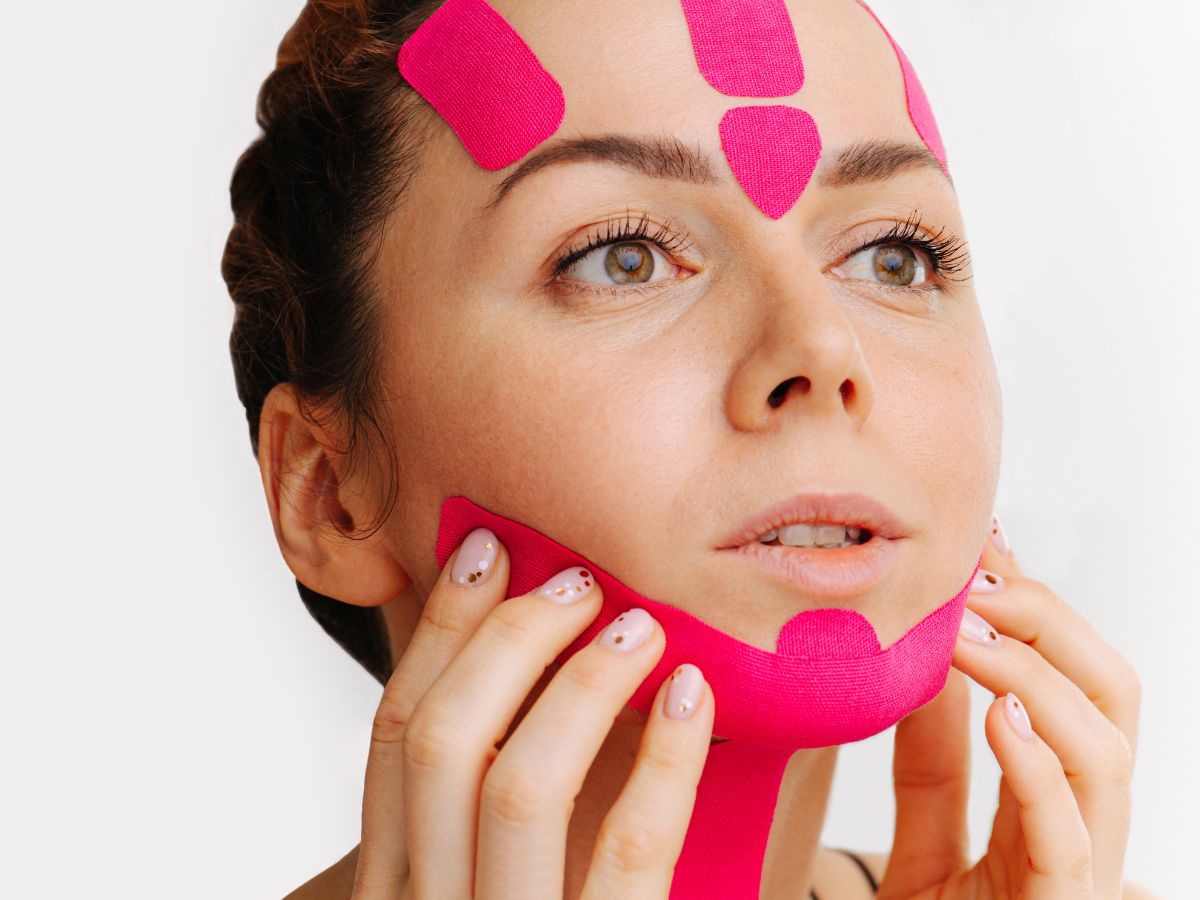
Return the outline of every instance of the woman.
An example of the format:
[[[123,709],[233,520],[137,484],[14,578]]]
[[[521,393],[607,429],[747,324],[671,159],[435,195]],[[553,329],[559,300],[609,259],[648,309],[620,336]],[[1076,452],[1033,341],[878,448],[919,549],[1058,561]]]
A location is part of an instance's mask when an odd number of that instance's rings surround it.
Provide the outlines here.
[[[797,750],[783,778],[761,872],[761,897],[889,895],[895,896],[1135,896],[1122,878],[1139,701],[1137,673],[1076,612],[1019,569],[992,509],[999,470],[1002,401],[976,298],[962,217],[938,141],[886,36],[867,9],[849,0],[783,4],[803,57],[794,95],[759,101],[715,90],[700,34],[721,35],[721,3],[498,0],[490,6],[567,98],[550,135],[522,131],[543,110],[494,107],[462,97],[470,122],[434,106],[397,71],[397,51],[443,4],[323,1],[306,6],[259,98],[263,135],[238,162],[232,186],[236,218],[223,270],[239,312],[230,344],[278,543],[307,604],[328,631],[385,684],[367,768],[361,845],[293,896],[666,896],[687,828],[718,701],[699,672],[665,680],[646,717],[624,704],[664,651],[664,630],[652,620],[631,650],[600,642],[542,671],[601,609],[597,585],[571,605],[505,595],[509,551],[491,533],[473,533],[442,570],[431,552],[442,500],[461,493],[555,537],[651,597],[663,597],[741,641],[771,650],[782,622],[802,608],[859,609],[887,648],[947,597],[984,552],[945,690],[896,729],[897,831],[891,855],[866,854],[866,869],[818,844],[838,747]],[[905,538],[885,574],[867,589],[838,592],[833,549],[758,548],[754,553],[793,554],[827,582],[804,586],[716,551],[743,518],[796,492],[862,494],[891,511]],[[779,203],[717,125],[733,105],[802,108],[820,132],[812,176]],[[966,675],[995,693],[986,735],[1005,775],[988,854],[966,858]],[[499,120],[512,157],[483,162]],[[726,4],[731,32],[745,14],[772,4]]]

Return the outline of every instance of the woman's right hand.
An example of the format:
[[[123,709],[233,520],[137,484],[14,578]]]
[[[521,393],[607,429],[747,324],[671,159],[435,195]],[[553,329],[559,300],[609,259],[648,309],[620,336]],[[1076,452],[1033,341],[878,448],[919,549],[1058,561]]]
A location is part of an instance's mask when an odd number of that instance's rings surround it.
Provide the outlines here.
[[[643,610],[629,610],[559,669],[506,740],[511,724],[548,665],[596,618],[602,606],[601,589],[586,567],[573,567],[528,594],[504,600],[510,570],[507,552],[490,529],[475,529],[449,559],[427,601],[408,648],[387,683],[374,722],[365,778],[362,829],[353,896],[357,898],[509,898],[559,900],[563,895],[568,822],[587,773],[618,714],[666,650],[663,628]],[[714,709],[711,691],[696,667],[684,664],[660,685],[628,780],[600,827],[581,895],[585,897],[667,898],[709,747]],[[667,716],[688,706],[683,695],[690,684],[694,688],[688,717]]]

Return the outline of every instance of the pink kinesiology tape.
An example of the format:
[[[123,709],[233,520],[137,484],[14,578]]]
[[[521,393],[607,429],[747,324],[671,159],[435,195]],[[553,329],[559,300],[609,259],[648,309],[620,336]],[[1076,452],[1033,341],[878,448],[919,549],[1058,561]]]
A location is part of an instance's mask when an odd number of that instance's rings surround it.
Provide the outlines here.
[[[938,160],[948,177],[950,176],[944,145],[930,105],[922,85],[908,58],[870,7],[862,0],[856,0],[861,7],[868,12],[883,31],[898,58],[902,74],[906,97],[906,103],[910,119],[921,139]]]
[[[768,652],[730,636],[677,606],[641,595],[591,561],[531,527],[492,512],[464,497],[449,497],[442,502],[435,553],[440,568],[473,528],[488,526],[507,547],[511,566],[505,599],[530,592],[563,569],[573,566],[587,567],[603,590],[603,605],[597,617],[557,658],[561,664],[583,647],[620,614],[633,607],[645,608],[663,627],[667,646],[658,664],[631,696],[627,705],[647,714],[660,682],[683,661],[699,665],[711,687],[715,702],[714,736],[728,739],[711,746],[671,890],[671,898],[757,898],[767,839],[783,773],[790,755],[797,749],[844,744],[878,734],[933,698],[945,684],[970,585],[982,561],[982,553],[960,591],[927,615],[888,648],[882,648],[872,624],[858,611],[836,608],[806,610],[789,619],[781,628],[775,652]]]
[[[699,69],[711,86],[726,95],[756,97],[780,97],[797,93],[803,84],[804,70],[793,26],[784,0],[681,0]]]
[[[556,132],[566,112],[563,90],[516,31],[484,0],[448,0],[423,23],[400,48],[396,62],[405,80],[441,114],[478,165],[494,171],[514,163]]]
[[[785,0],[681,0],[698,67],[705,78],[716,89],[728,95],[761,97],[788,96],[801,89],[805,70]],[[820,158],[821,140],[816,123],[808,112],[788,105],[736,107],[727,111],[719,123],[720,143],[737,181],[754,204],[767,216],[778,219],[791,209],[803,193]]]

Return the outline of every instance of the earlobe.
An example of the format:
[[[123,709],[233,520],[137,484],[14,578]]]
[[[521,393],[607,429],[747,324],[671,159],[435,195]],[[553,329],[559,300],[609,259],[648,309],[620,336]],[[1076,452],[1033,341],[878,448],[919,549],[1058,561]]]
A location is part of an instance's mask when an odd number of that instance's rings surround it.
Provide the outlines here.
[[[283,383],[273,387],[265,400],[259,424],[259,459],[260,473],[277,542],[287,565],[303,585],[327,597],[358,606],[379,606],[398,598],[411,582],[389,545],[385,528],[365,537],[353,537],[356,523],[372,520],[374,511],[367,508],[367,492],[350,490],[341,482],[341,457],[330,432],[302,416],[293,384]]]

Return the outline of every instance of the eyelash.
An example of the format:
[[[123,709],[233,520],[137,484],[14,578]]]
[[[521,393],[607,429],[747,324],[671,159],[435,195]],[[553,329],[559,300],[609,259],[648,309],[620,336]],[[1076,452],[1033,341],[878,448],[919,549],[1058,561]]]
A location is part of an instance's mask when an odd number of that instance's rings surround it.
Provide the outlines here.
[[[890,230],[859,246],[847,255],[847,259],[871,247],[895,244],[902,244],[921,250],[930,260],[934,276],[946,281],[968,281],[970,276],[955,278],[954,274],[963,271],[969,265],[970,257],[964,241],[954,236],[943,238],[944,228],[931,236],[924,233],[923,222],[915,209],[903,223],[896,223]],[[598,248],[614,244],[643,240],[654,244],[670,256],[682,252],[692,245],[690,239],[672,230],[669,223],[659,226],[653,234],[649,233],[648,216],[644,214],[634,226],[628,212],[617,233],[613,233],[614,222],[606,223],[604,234],[594,233],[583,247],[567,251],[556,260],[553,266],[553,279],[557,280],[576,262]],[[881,285],[901,290],[924,291],[932,289],[937,285],[904,286],[898,285]]]
[[[612,230],[614,222],[606,223],[604,236],[597,233],[591,236],[584,247],[566,252],[555,261],[553,269],[553,278],[556,280],[576,262],[598,248],[614,244],[643,240],[654,244],[670,256],[683,252],[692,245],[690,239],[672,229],[669,222],[657,228],[653,234],[649,234],[648,216],[643,214],[637,224],[633,225],[628,210],[619,230],[614,234]]]

